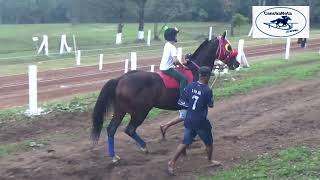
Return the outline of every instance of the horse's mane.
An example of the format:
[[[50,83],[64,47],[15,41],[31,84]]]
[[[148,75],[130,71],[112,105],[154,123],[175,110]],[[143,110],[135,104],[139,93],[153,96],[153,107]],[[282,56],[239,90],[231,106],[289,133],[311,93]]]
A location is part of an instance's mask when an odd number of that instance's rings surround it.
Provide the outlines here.
[[[208,45],[209,41],[207,38],[196,50],[192,55],[191,58],[192,59],[198,56],[201,50]],[[213,40],[212,38],[211,42]],[[215,37],[214,39],[216,39]]]

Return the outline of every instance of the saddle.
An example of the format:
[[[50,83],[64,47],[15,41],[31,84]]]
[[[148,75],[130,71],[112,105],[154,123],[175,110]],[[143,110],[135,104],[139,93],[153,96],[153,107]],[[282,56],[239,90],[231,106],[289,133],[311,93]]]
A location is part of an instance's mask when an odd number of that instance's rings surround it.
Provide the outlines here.
[[[166,88],[177,89],[181,88],[180,87],[179,82],[172,77],[165,74],[161,72],[158,72],[159,76],[161,77]],[[187,79],[188,83],[191,83],[193,80],[193,75],[191,71],[191,70],[180,67],[177,67],[176,69],[183,74],[184,74],[184,75]]]

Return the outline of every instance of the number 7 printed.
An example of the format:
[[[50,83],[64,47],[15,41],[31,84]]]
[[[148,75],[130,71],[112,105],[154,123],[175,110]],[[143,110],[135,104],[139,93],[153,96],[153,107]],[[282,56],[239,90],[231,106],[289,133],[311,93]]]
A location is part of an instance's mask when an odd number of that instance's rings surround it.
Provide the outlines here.
[[[199,98],[199,96],[194,95],[193,94],[192,99],[195,99],[194,104],[193,102],[192,110],[195,110],[196,109],[196,105]]]

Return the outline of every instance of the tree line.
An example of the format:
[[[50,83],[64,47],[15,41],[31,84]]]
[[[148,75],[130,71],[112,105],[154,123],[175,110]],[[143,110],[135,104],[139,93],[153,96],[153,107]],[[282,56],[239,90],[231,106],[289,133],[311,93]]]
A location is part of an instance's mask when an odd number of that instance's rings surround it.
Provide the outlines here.
[[[0,0],[0,24],[45,23],[87,23],[91,22],[104,23],[143,22],[159,22],[182,21],[206,21],[231,22],[232,16],[237,13],[241,14],[246,17],[251,17],[251,6],[256,5],[311,5],[311,23],[320,23],[320,0],[250,0],[246,1],[240,0]]]

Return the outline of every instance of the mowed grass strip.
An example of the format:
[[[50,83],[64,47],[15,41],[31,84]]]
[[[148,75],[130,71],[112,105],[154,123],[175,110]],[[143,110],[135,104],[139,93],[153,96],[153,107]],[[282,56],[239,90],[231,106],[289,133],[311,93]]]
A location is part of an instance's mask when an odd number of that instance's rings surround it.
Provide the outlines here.
[[[318,180],[320,177],[320,148],[310,148],[303,146],[299,147],[295,147],[286,149],[280,151],[274,155],[264,155],[255,160],[242,163],[242,164],[232,168],[228,170],[221,171],[210,177],[200,177],[199,180],[257,180],[255,179],[264,180],[272,179],[283,180],[287,179],[298,180],[303,179]]]
[[[215,86],[214,91],[215,98],[219,99],[224,98],[229,96],[243,93],[247,93],[255,89],[276,83],[290,78],[294,79],[317,78],[319,77],[320,65],[320,56],[316,53],[303,53],[299,54],[295,54],[290,61],[286,61],[279,57],[268,59],[262,59],[255,63],[248,69],[244,69],[239,72],[232,72],[231,74],[236,80],[234,81],[229,79],[228,81],[223,81],[224,77],[219,78],[218,82]]]

